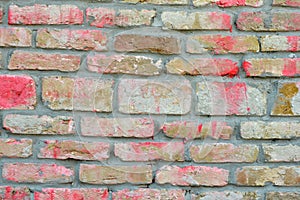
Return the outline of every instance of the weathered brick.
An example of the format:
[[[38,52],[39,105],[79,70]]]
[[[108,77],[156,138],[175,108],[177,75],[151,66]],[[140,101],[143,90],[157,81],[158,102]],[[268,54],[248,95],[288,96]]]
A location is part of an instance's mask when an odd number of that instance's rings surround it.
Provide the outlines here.
[[[148,4],[167,5],[187,5],[188,3],[188,1],[186,0],[171,0],[173,1],[167,0],[121,0],[122,3],[131,3],[135,4],[139,3]]]
[[[102,137],[126,137],[145,138],[154,136],[154,121],[149,118],[106,118],[86,117],[82,117],[80,126],[81,128],[81,133],[83,136]]]
[[[47,77],[42,79],[42,97],[44,102],[48,103],[49,108],[56,110],[79,110],[84,111],[107,112],[112,112],[112,95],[113,93],[112,89],[113,85],[113,80],[102,80],[94,78],[80,78],[58,77]]]
[[[258,200],[262,197],[255,192],[249,192],[231,191],[223,191],[221,192],[207,192],[196,195],[193,194],[191,200],[215,200],[219,199],[226,200]]]
[[[239,70],[238,65],[237,67],[237,62],[232,61],[232,60],[220,58],[220,59],[205,58],[187,59],[176,57],[167,63],[166,66],[167,72],[172,74],[189,75],[193,75],[214,76],[227,76],[231,77],[236,76]]]
[[[18,158],[24,158],[28,157],[32,155],[32,140],[30,139],[22,139],[18,140],[9,138],[11,139],[0,139],[0,157]]]
[[[156,199],[171,200],[185,200],[185,192],[182,190],[169,189],[169,190],[164,189],[158,190],[160,189],[154,189],[146,188],[148,189],[140,188],[140,189],[129,191],[131,190],[125,189],[115,192],[113,192],[112,197],[113,200],[133,200],[137,199],[142,200]]]
[[[229,171],[222,169],[214,167],[196,166],[188,166],[181,168],[177,166],[165,166],[160,169],[159,170],[156,175],[156,183],[160,184],[164,184],[168,183],[172,185],[185,186],[223,186],[227,185],[228,181]]]
[[[20,7],[16,5],[10,5],[8,12],[8,24],[23,24],[27,25],[48,24],[83,24],[83,13],[77,6],[71,5],[52,5],[36,4],[32,6],[28,6]]]
[[[79,177],[80,181],[84,183],[95,184],[120,184],[124,183],[141,184],[147,184],[152,183],[152,171],[151,167],[146,165],[144,166],[105,166],[93,165],[81,164],[80,167]]]
[[[87,68],[89,71],[106,74],[124,74],[141,75],[146,76],[155,75],[159,75],[162,67],[161,66],[161,59],[154,61],[152,58],[143,56],[132,56],[116,55],[112,56],[100,55],[89,55],[87,58]]]
[[[193,160],[193,161],[198,162],[212,163],[241,162],[248,162],[246,163],[254,162],[256,161],[258,157],[259,149],[256,145],[247,145],[247,144],[235,146],[236,145],[225,143],[214,143],[214,144],[192,145],[190,148],[190,155]]]
[[[300,198],[300,193],[296,192],[268,192],[266,195],[266,200],[299,200]]]
[[[266,162],[296,162],[300,161],[300,146],[294,145],[291,144],[282,146],[283,145],[273,145],[263,144],[263,150]]]
[[[295,7],[300,7],[300,1],[298,0],[273,0],[273,5],[276,6],[280,6]]]
[[[34,107],[36,103],[36,89],[34,80],[29,76],[23,75],[0,75],[0,110],[11,109],[34,109]]]
[[[268,14],[264,12],[241,12],[238,17],[237,22],[236,20],[237,27],[239,30],[248,31],[299,31],[300,29],[300,23],[299,19],[300,15],[300,12],[276,12],[269,14]]]
[[[134,34],[120,34],[115,37],[114,47],[116,51],[123,52],[147,52],[165,54],[179,54],[181,50],[180,45],[180,40],[177,38],[173,36],[167,35],[169,36],[154,36],[150,35]]]
[[[31,46],[32,38],[32,32],[30,29],[26,28],[18,28],[8,27],[10,28],[4,27],[6,28],[2,27],[0,29],[0,47],[29,47]]]
[[[176,12],[164,12],[161,14],[161,18],[164,26],[165,27],[169,29],[182,30],[229,30],[232,28],[231,23],[231,16],[225,13],[221,12],[194,12],[190,13],[183,11],[178,11]]]
[[[194,121],[176,121],[168,123],[164,123],[161,129],[162,129],[165,134],[169,137],[176,138],[194,139],[199,138],[204,139],[210,137],[208,138],[219,139],[230,139],[230,138],[233,133],[233,127],[229,125],[225,122],[221,122],[215,121],[204,123],[198,123]]]
[[[0,199],[5,200],[30,200],[30,192],[29,188],[25,187],[20,187],[4,186],[0,186]]]
[[[263,186],[268,182],[270,182],[274,185],[279,186],[299,186],[300,184],[300,167],[298,166],[281,166],[277,168],[270,168],[267,166],[245,166],[247,167],[240,168],[236,170],[236,180],[238,185],[249,186]]]
[[[262,6],[264,2],[263,0],[228,0],[193,0],[193,5],[198,7],[199,6],[205,6],[211,4],[215,4],[220,7],[230,7],[243,6],[258,7]]]
[[[211,52],[215,54],[239,53],[254,52],[259,52],[259,45],[257,37],[253,36],[235,36],[215,35],[199,35],[195,36],[191,36],[188,38],[186,47],[188,53],[199,54],[205,53],[207,52]]]
[[[243,62],[243,67],[245,71],[247,76],[269,77],[279,77],[283,76],[292,77],[299,76],[300,74],[300,58],[293,58],[295,59],[289,58],[255,58],[251,59],[248,59]]]
[[[109,143],[99,142],[87,142],[67,140],[62,141],[52,140],[46,140],[38,155],[39,158],[44,158],[65,159],[72,158],[70,159],[83,160],[99,160],[97,161],[105,160],[109,158],[110,147]]]
[[[293,52],[300,51],[300,36],[284,36],[272,35],[268,35],[266,36],[262,36],[260,42],[261,40],[261,51],[289,51]]]
[[[0,7],[0,23],[2,23],[3,17],[3,9],[4,8]]]
[[[241,137],[244,139],[291,139],[295,138],[300,137],[300,123],[296,122],[297,121],[281,122],[273,122],[253,121],[249,121],[245,122],[241,122]]]
[[[41,48],[52,49],[67,49],[84,50],[107,51],[107,43],[108,41],[107,34],[99,30],[82,30],[60,29],[39,29],[37,32],[36,42],[36,46]]]
[[[65,72],[72,71],[77,71],[80,67],[81,60],[81,56],[68,54],[54,54],[44,53],[32,52],[18,51],[14,51],[12,55],[11,56],[10,61],[8,67],[8,69],[13,70],[52,70],[67,71]]]
[[[55,134],[60,135],[75,134],[75,125],[74,121],[72,117],[62,116],[53,117],[44,115],[45,116],[31,115],[23,115],[13,114],[9,114],[5,116],[3,123],[3,127],[12,133],[23,134],[33,134],[31,135],[40,134],[53,135]]]
[[[262,91],[257,88],[266,87],[268,86],[264,85],[251,86],[243,82],[213,82],[209,83],[205,82],[199,82],[196,86],[196,94],[198,99],[197,106],[197,110],[200,115],[258,115],[260,116],[266,114],[266,90]]]
[[[183,80],[179,82],[162,80],[163,81],[156,81],[140,79],[122,79],[119,84],[118,93],[119,107],[119,111],[123,113],[129,113],[136,114],[143,113],[166,114],[185,114],[190,111],[191,103],[191,97],[192,89],[190,84],[188,80]]]
[[[95,26],[100,28],[108,26],[133,26],[148,25],[148,26],[152,24],[152,21],[156,14],[156,10],[148,10],[124,9],[117,11],[114,9],[100,7],[98,8],[87,8],[86,10],[86,14],[88,18],[91,18],[90,23],[91,26]]]
[[[73,189],[65,188],[43,188],[41,192],[34,191],[34,199],[37,200],[59,200],[63,199],[68,200],[66,199],[73,200],[108,200],[109,194],[108,190],[107,189],[95,188],[71,188]]]
[[[300,99],[299,93],[298,93],[300,85],[300,82],[286,82],[284,83],[279,83],[277,93],[275,99],[275,103],[273,104],[273,108],[271,114],[271,115],[288,116],[296,116],[300,115],[300,109],[299,105]]]
[[[119,157],[121,160],[126,161],[151,161],[155,160],[174,161],[184,161],[184,144],[181,142],[145,142],[137,143],[132,142],[128,143],[116,143],[114,146],[114,150],[115,156]]]
[[[7,180],[20,183],[70,183],[73,181],[74,177],[74,173],[73,169],[69,168],[67,168],[64,166],[53,164],[48,164],[26,163],[4,163],[2,173],[2,177]]]

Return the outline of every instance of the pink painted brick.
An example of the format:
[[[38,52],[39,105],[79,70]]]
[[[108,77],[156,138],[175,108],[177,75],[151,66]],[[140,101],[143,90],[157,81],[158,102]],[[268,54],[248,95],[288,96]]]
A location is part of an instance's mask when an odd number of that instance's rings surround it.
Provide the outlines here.
[[[293,7],[300,7],[300,1],[298,0],[273,0],[273,4],[274,6],[278,6]]]
[[[74,176],[74,170],[70,168],[67,168],[64,166],[53,164],[49,164],[27,163],[4,163],[2,173],[2,177],[7,180],[14,182],[21,183],[69,183],[73,182]]]
[[[21,140],[13,139],[0,139],[0,157],[18,158],[24,158],[28,157],[32,155],[32,140],[30,139],[19,139]]]
[[[295,52],[300,51],[300,36],[295,35],[293,36],[284,36],[272,35],[268,35],[266,36],[262,36],[261,39],[261,51],[267,52],[270,51],[288,51]]]
[[[251,6],[249,7],[259,7],[263,5],[264,1],[262,0],[226,0],[193,0],[193,5],[196,6],[205,6],[211,4],[216,4],[217,6],[225,8],[230,7]]]
[[[105,160],[109,158],[110,147],[109,143],[99,142],[87,142],[67,140],[62,141],[52,140],[45,140],[47,141],[43,141],[45,146],[42,147],[38,155],[39,158],[47,158],[60,159],[64,160],[69,158],[79,160],[99,160],[97,161]]]
[[[229,171],[224,169],[214,167],[196,166],[188,166],[184,167],[172,166],[164,166],[156,172],[156,177],[155,182],[159,184],[166,184],[168,183],[172,185],[185,186],[224,186],[228,184]]]
[[[3,200],[30,200],[30,192],[29,188],[25,187],[20,187],[4,186],[0,186],[0,199]]]
[[[23,75],[0,75],[0,110],[11,109],[34,109],[34,107],[36,103],[36,91],[35,82],[31,77]]]
[[[4,8],[0,7],[0,23],[2,23],[3,17],[3,9]]]
[[[36,4],[32,6],[28,6],[20,7],[16,5],[10,5],[8,12],[8,24],[23,24],[27,25],[48,24],[83,24],[83,13],[77,6],[71,5],[52,5]]]
[[[136,143],[133,142],[129,143],[116,143],[114,146],[114,150],[115,156],[119,157],[121,160],[126,161],[150,161],[154,160],[175,161],[184,161],[184,144],[181,142],[146,142]]]
[[[16,28],[8,27],[10,28],[4,27],[6,28],[2,27],[1,29],[0,27],[0,47],[29,47],[31,46],[32,38],[32,32],[30,29],[26,28]]]
[[[112,196],[112,200],[137,200],[135,199],[144,200],[154,199],[169,200],[185,200],[185,191],[181,190],[169,189],[170,190],[162,189],[154,189],[146,188],[148,189],[141,188],[140,189],[134,190],[125,189],[114,192],[113,192]]]
[[[62,200],[60,199],[71,200],[108,200],[109,196],[109,193],[107,189],[95,188],[71,188],[73,189],[65,188],[44,188],[39,192],[35,191],[34,194],[34,199],[37,200]]]
[[[154,126],[155,125],[153,120],[149,118],[108,118],[86,117],[82,117],[80,126],[81,128],[81,133],[83,136],[102,137],[128,137],[143,138],[154,137]]]
[[[107,43],[108,41],[107,34],[99,30],[82,30],[60,29],[39,29],[37,32],[36,42],[36,46],[41,48],[52,49],[69,49],[84,50],[107,51]]]

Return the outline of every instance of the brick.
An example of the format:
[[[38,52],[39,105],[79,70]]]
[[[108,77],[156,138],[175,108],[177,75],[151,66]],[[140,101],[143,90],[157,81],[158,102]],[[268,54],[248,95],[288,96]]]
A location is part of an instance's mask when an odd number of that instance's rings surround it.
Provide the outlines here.
[[[259,150],[258,146],[245,144],[243,145],[236,145],[225,143],[212,143],[210,144],[196,145],[192,145],[190,148],[190,155],[191,157],[194,162],[215,163],[229,163],[236,162],[234,163],[244,162],[249,163],[257,161]]]
[[[149,35],[133,34],[120,34],[115,37],[114,47],[116,51],[121,52],[147,52],[163,54],[179,54],[181,50],[180,45],[180,40],[177,38],[169,35],[167,36],[153,36]]]
[[[249,31],[299,31],[300,29],[300,20],[299,22],[300,13],[298,12],[277,12],[269,14],[268,14],[264,12],[241,12],[238,17],[236,22],[238,30]]]
[[[218,139],[230,139],[234,129],[233,127],[229,125],[225,122],[214,121],[203,123],[198,123],[194,121],[173,121],[175,122],[164,123],[161,129],[166,136],[173,138],[177,138],[194,139],[199,138],[203,139],[207,138]]]
[[[236,170],[236,180],[238,185],[249,186],[264,186],[267,182],[271,182],[273,185],[280,186],[299,186],[300,184],[300,173],[299,166],[282,166],[275,168],[270,168],[267,166],[245,166],[247,167],[240,168]]]
[[[245,71],[247,76],[256,77],[254,76],[263,77],[279,77],[283,76],[292,77],[299,76],[300,74],[300,58],[255,58],[253,59],[248,59],[243,62],[243,67]]]
[[[244,6],[257,7],[261,7],[263,4],[263,0],[234,0],[230,1],[226,0],[193,0],[193,5],[197,7],[210,5],[211,4],[215,4],[220,7],[237,7]]]
[[[121,0],[122,3],[130,3],[135,4],[139,3],[148,4],[165,5],[187,5],[188,3],[188,1],[186,0],[171,0],[173,1],[167,0]]]
[[[49,105],[47,106],[53,110],[77,110],[84,111],[107,112],[112,112],[112,96],[113,92],[112,90],[113,84],[113,80],[102,80],[94,78],[80,78],[58,77],[47,77],[42,79],[42,100]]]
[[[24,158],[28,157],[32,155],[32,140],[30,139],[20,139],[20,140],[9,138],[11,139],[0,139],[0,157],[19,158]]]
[[[0,75],[0,110],[13,109],[22,109],[20,110],[29,109],[34,109],[34,107],[36,103],[36,91],[35,82],[30,76],[22,75]]]
[[[163,166],[156,174],[156,180],[155,178],[156,183],[160,184],[164,184],[168,183],[172,185],[185,186],[224,186],[228,184],[228,181],[229,171],[222,169],[214,167],[198,166],[188,166],[181,168],[177,166]]]
[[[139,114],[143,113],[164,114],[185,114],[190,111],[191,103],[191,96],[192,90],[189,81],[185,80],[180,81],[180,85],[178,81],[175,82],[166,80],[158,81],[139,79],[122,79],[119,84],[118,91],[119,111],[123,113]]]
[[[219,199],[228,200],[258,200],[262,197],[255,192],[249,192],[231,191],[223,191],[221,192],[209,192],[201,193],[197,195],[193,194],[191,200],[215,200]]]
[[[0,7],[0,23],[2,23],[3,19],[3,9],[4,8]]]
[[[154,136],[154,127],[155,125],[153,120],[149,118],[108,118],[86,117],[82,117],[81,120],[81,133],[83,136],[100,137],[123,137],[146,138]]]
[[[86,200],[96,200],[94,199],[101,200],[108,200],[109,193],[107,189],[95,188],[76,188],[72,189],[66,188],[44,188],[39,192],[35,191],[34,194],[34,199],[37,200],[50,200],[48,199],[55,200],[68,199],[77,200],[81,200],[79,199]]]
[[[202,58],[188,59],[184,59],[177,57],[167,63],[166,66],[167,72],[171,74],[190,75],[216,76],[226,76],[233,77],[237,75],[239,70],[237,63],[229,59],[225,59],[221,58],[222,59]]]
[[[296,192],[268,192],[266,195],[266,200],[296,200],[300,199],[300,193]]]
[[[76,55],[60,54],[59,54],[40,53],[36,52],[14,51],[12,55],[11,56],[10,61],[8,67],[8,69],[13,70],[55,70],[69,72],[73,71],[77,71],[80,67],[81,60],[81,56]]]
[[[183,11],[178,11],[176,12],[162,12],[161,17],[162,21],[165,28],[179,30],[229,30],[232,28],[231,23],[231,16],[225,13],[221,12],[194,12],[190,13]]]
[[[291,144],[282,146],[283,145],[273,145],[263,144],[263,150],[266,162],[296,162],[300,161],[300,146],[294,145]]]
[[[133,56],[115,55],[111,56],[101,55],[89,55],[87,58],[87,68],[89,71],[106,74],[123,74],[142,75],[144,76],[159,75],[162,67],[161,64],[162,63],[161,59],[154,61],[152,58],[143,56]]]
[[[266,36],[262,36],[260,40],[261,42],[261,51],[289,51],[293,52],[300,51],[300,36],[284,36],[272,35],[268,35]]]
[[[29,134],[33,135],[37,134],[46,135],[62,135],[75,134],[75,123],[72,117],[62,116],[53,117],[45,115],[41,116],[35,115],[25,115],[13,114],[9,114],[4,117],[3,123],[3,127],[12,133],[23,134]]]
[[[0,186],[0,199],[7,200],[30,200],[30,192],[29,188],[25,187],[20,187],[4,186]]]
[[[70,49],[81,50],[88,51],[86,50],[103,51],[107,51],[107,43],[108,41],[107,34],[99,30],[82,30],[60,29],[40,29],[37,31],[36,42],[36,46],[41,48],[52,49]]]
[[[109,184],[107,185],[114,184],[130,183],[135,184],[147,184],[152,183],[152,170],[150,166],[105,166],[93,165],[81,164],[80,167],[79,177],[80,181],[84,183],[95,184]]]
[[[259,45],[257,37],[253,36],[236,36],[216,35],[199,35],[195,36],[191,36],[188,38],[186,47],[188,53],[199,54],[210,52],[215,54],[240,53],[255,52],[259,52]]]
[[[86,13],[87,17],[91,19],[90,24],[91,26],[95,26],[99,28],[110,26],[119,26],[123,27],[132,26],[137,26],[146,25],[148,26],[152,24],[152,21],[156,14],[156,10],[148,10],[124,9],[117,11],[114,9],[99,7],[97,8],[88,8],[86,9]]]
[[[278,6],[293,7],[300,7],[300,1],[298,0],[273,0],[273,6]]]
[[[275,103],[273,104],[273,108],[271,114],[271,115],[288,116],[296,116],[300,115],[299,105],[300,97],[298,93],[300,84],[299,82],[287,82],[283,83],[279,83],[277,92],[278,91],[275,97]]]
[[[296,122],[297,121],[281,122],[273,122],[253,121],[249,121],[245,122],[241,122],[241,137],[244,139],[291,139],[300,137],[300,127],[300,123]]]
[[[74,177],[74,173],[73,169],[69,168],[67,168],[64,166],[53,164],[47,164],[27,163],[3,163],[2,177],[5,179],[9,181],[20,183],[69,183],[73,182]]]
[[[114,146],[114,150],[115,156],[120,158],[121,160],[126,161],[151,161],[155,160],[174,161],[184,161],[184,144],[181,142],[145,142],[137,143],[132,142],[128,143],[116,143]]]
[[[113,200],[133,200],[137,199],[142,200],[156,199],[171,200],[185,200],[185,192],[182,190],[169,189],[169,190],[164,189],[158,190],[160,189],[154,189],[146,188],[148,189],[141,188],[139,189],[130,191],[129,189],[125,189],[117,191],[118,192],[113,192],[112,197]]]
[[[8,12],[8,24],[21,24],[28,25],[49,24],[54,24],[58,25],[63,24],[83,24],[83,13],[77,6],[71,5],[49,5],[39,4],[35,4],[32,6],[28,6],[20,7],[16,5],[10,5]]]
[[[211,83],[203,82],[198,82],[196,86],[196,93],[198,101],[196,111],[201,115],[256,115],[260,116],[266,114],[266,90],[262,91],[257,88],[266,87],[268,85],[261,85],[251,86],[243,82],[209,82]]]
[[[6,28],[2,27],[1,29],[0,27],[0,47],[29,47],[31,46],[32,38],[32,32],[30,29],[26,28],[16,28],[8,27],[10,28],[4,27]]]
[[[42,142],[44,143],[44,145],[40,150],[39,155],[38,153],[38,158],[45,158],[60,159],[64,160],[69,158],[79,160],[96,160],[100,161],[105,160],[109,158],[110,147],[109,143],[99,142],[87,142],[67,140],[62,141],[52,140],[46,140]]]

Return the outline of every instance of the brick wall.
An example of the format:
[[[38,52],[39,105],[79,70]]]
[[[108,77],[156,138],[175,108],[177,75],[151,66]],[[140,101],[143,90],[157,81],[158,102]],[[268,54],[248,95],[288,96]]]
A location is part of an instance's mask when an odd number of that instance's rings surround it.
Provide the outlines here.
[[[112,199],[213,200],[300,199],[300,139],[300,80],[300,0],[294,0],[71,0],[41,0],[37,1],[1,0],[0,5],[0,64],[0,118],[1,122],[0,155],[0,199],[11,200],[28,199],[43,200],[66,199],[77,200]]]

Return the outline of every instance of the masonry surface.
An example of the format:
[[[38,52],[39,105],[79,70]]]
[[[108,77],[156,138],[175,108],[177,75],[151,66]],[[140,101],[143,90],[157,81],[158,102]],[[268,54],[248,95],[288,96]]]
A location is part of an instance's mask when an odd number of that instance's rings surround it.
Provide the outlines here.
[[[300,200],[300,6],[300,0],[66,0],[40,0],[36,1],[2,0],[0,6],[0,199],[9,200],[99,200],[155,200]]]

